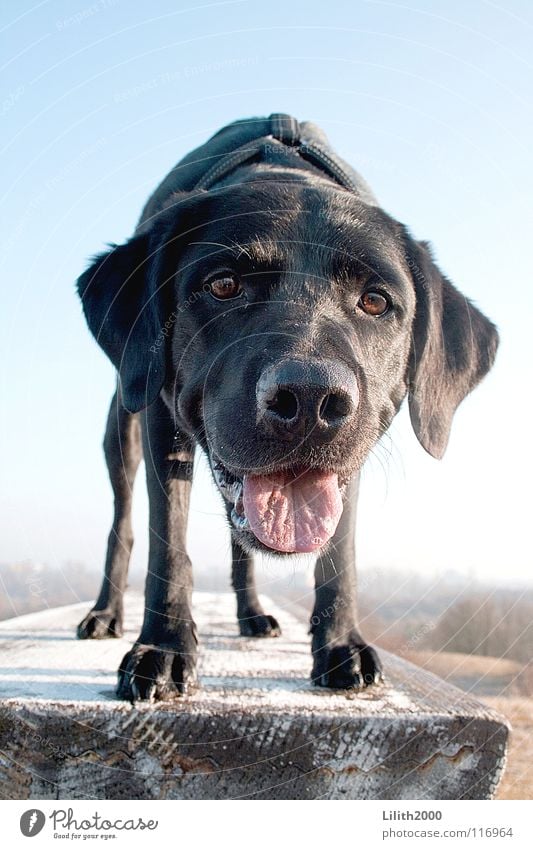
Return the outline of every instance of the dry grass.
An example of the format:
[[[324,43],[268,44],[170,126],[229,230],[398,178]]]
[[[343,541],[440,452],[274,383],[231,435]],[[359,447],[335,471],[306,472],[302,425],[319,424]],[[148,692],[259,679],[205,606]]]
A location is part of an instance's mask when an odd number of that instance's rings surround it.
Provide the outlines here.
[[[507,766],[496,797],[498,799],[533,799],[533,699],[525,697],[507,697],[482,697],[483,702],[506,717],[512,724],[512,731],[509,748]]]
[[[405,659],[422,667],[466,691],[478,696],[525,695],[533,695],[533,692],[524,692],[524,665],[517,661],[501,658],[446,652],[412,651],[404,654]]]

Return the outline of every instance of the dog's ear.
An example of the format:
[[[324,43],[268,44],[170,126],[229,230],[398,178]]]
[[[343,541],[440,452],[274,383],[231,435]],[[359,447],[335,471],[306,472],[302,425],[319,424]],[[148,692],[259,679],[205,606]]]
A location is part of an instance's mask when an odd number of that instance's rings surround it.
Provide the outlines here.
[[[416,296],[416,312],[414,320],[408,377],[410,418],[418,440],[433,457],[440,459],[444,454],[448,441],[453,416],[459,404],[484,376],[493,364],[498,344],[498,334],[496,328],[467,298],[462,295],[440,271],[433,260],[428,245],[407,237],[407,260],[414,283]]]
[[[163,300],[164,276],[160,283],[157,268],[160,264],[160,253],[150,234],[146,233],[132,238],[123,245],[115,246],[109,251],[98,256],[76,283],[86,319],[92,333],[118,371],[121,387],[123,404],[130,412],[136,412],[150,405],[161,391],[165,376],[165,347],[161,333],[165,322]]]

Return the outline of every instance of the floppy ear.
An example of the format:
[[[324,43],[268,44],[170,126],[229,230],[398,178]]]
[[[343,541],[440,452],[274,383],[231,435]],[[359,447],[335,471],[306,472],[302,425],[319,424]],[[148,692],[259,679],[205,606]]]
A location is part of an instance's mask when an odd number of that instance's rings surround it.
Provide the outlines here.
[[[131,412],[137,412],[151,404],[160,392],[165,379],[165,344],[161,334],[164,324],[163,292],[158,281],[164,282],[164,275],[160,278],[157,269],[161,262],[158,251],[153,247],[150,232],[132,238],[126,243],[98,256],[76,283],[86,319],[92,333],[118,371],[121,386],[123,405]]]
[[[432,456],[440,459],[444,454],[448,441],[453,416],[459,404],[484,376],[493,364],[498,344],[498,334],[494,325],[465,297],[444,276],[433,261],[428,245],[408,238],[407,259],[415,285],[416,305],[408,378],[410,418],[418,440]]]

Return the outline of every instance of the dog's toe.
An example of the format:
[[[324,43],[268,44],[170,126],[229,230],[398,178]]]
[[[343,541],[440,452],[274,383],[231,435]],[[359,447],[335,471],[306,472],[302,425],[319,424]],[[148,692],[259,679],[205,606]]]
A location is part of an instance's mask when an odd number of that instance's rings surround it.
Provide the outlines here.
[[[94,639],[119,638],[123,636],[122,617],[118,613],[105,610],[98,610],[92,609],[80,623],[77,628],[77,635],[78,639]]]
[[[118,671],[117,696],[131,702],[143,701],[170,700],[186,695],[196,688],[197,682],[194,659],[176,650],[145,645],[137,644],[124,657]]]
[[[354,689],[358,690],[370,685],[375,684],[382,680],[382,666],[377,652],[366,643],[349,641],[339,645],[325,646],[315,652],[314,666],[312,673],[312,680],[315,685],[335,689]]]
[[[266,614],[250,614],[239,619],[239,628],[241,636],[252,637],[277,637],[281,635],[281,629],[279,624],[273,616]]]

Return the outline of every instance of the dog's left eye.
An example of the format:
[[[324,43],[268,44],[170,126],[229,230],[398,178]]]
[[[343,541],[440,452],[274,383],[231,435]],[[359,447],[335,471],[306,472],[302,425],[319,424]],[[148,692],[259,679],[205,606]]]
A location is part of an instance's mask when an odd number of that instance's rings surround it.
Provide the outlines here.
[[[240,296],[242,292],[242,288],[240,282],[233,276],[229,275],[213,279],[209,281],[204,285],[204,289],[209,292],[212,296],[218,300],[227,300]]]
[[[376,316],[383,316],[390,308],[390,300],[381,292],[372,290],[364,293],[359,300],[358,305],[363,311],[369,315]]]

